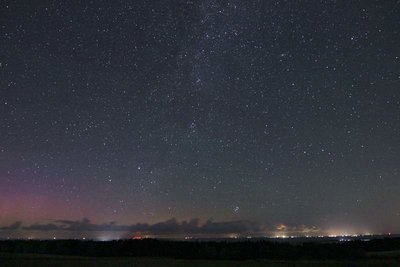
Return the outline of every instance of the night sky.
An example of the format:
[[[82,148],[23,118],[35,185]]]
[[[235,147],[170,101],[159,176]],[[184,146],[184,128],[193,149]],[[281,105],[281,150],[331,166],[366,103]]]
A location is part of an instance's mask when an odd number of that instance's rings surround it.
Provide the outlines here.
[[[25,237],[64,234],[70,237],[81,237],[83,232],[108,231],[110,235],[119,237],[136,231],[154,234],[245,235],[371,233],[400,233],[400,1],[215,1],[162,0],[140,1],[6,1],[0,3],[0,237],[12,235]]]

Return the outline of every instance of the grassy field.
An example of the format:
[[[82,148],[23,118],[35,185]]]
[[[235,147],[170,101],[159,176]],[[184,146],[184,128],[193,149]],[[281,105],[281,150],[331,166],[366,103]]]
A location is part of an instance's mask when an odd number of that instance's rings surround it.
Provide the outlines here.
[[[239,261],[217,261],[195,260],[179,260],[169,259],[147,258],[101,258],[58,256],[35,255],[15,254],[2,254],[0,257],[0,266],[3,267],[126,267],[183,267],[187,266],[200,267],[239,267],[243,266],[256,267],[287,267],[291,266],[298,267],[324,267],[322,266],[335,267],[343,266],[350,267],[400,267],[400,261],[395,259],[375,259],[359,261],[277,261],[261,260]]]
[[[387,251],[377,252],[372,252],[368,253],[368,255],[376,258],[396,258],[400,260],[400,250],[395,250],[391,251]]]

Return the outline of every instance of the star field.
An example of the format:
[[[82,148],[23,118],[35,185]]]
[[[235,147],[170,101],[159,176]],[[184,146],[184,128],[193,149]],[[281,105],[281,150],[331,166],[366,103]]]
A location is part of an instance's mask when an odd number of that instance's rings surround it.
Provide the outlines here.
[[[144,222],[151,224],[172,219],[183,220],[250,221],[265,225],[312,226],[322,230],[340,230],[361,233],[400,232],[400,31],[400,4],[396,1],[112,1],[79,1],[72,3],[54,1],[2,1],[0,11],[0,226],[20,221],[27,225],[55,220],[80,220],[85,217],[97,223],[114,222],[125,224]]]

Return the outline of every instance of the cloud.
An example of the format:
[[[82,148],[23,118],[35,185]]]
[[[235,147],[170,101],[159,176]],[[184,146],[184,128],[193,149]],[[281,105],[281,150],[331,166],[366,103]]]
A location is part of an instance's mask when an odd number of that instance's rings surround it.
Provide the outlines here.
[[[179,221],[174,218],[156,223],[152,224],[144,223],[139,223],[128,225],[121,225],[114,222],[110,222],[101,224],[92,223],[87,217],[80,220],[55,220],[51,223],[45,224],[37,223],[26,226],[22,226],[22,222],[17,221],[8,226],[0,227],[0,230],[6,230],[13,231],[22,230],[39,231],[43,232],[50,231],[61,231],[74,233],[103,232],[115,232],[124,233],[125,237],[139,233],[143,235],[156,236],[199,235],[197,236],[225,236],[233,234],[243,236],[251,235],[252,236],[261,236],[272,235],[277,236],[288,235],[311,235],[319,233],[321,231],[319,228],[302,225],[298,226],[290,226],[282,224],[271,228],[256,222],[243,220],[229,221],[222,221],[216,222],[210,219],[202,223],[196,217],[187,221]]]
[[[61,225],[53,224],[32,224],[32,225],[24,227],[21,228],[25,230],[42,231],[56,231],[63,230],[62,226]]]
[[[292,226],[283,224],[278,224],[275,228],[270,230],[271,234],[275,236],[297,236],[318,235],[324,232],[323,231],[323,230],[315,226],[300,225],[296,226]]]
[[[234,221],[218,222],[214,222],[210,220],[208,220],[205,224],[200,227],[200,231],[210,234],[222,234],[220,233],[227,234],[233,233],[240,234],[255,234],[264,232],[264,227],[263,227],[258,223],[253,222],[249,221]]]
[[[12,231],[20,229],[20,228],[22,224],[22,222],[21,221],[17,221],[8,226],[0,227],[0,230],[7,230]]]

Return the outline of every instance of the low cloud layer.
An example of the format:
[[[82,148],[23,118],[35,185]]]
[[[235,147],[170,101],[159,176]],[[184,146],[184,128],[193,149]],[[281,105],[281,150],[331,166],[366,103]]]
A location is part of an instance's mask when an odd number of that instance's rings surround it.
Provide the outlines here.
[[[188,221],[178,221],[174,218],[154,224],[142,223],[138,223],[130,225],[122,225],[112,222],[101,224],[92,223],[89,219],[85,218],[81,220],[55,220],[51,223],[46,224],[38,223],[24,226],[22,222],[17,221],[8,226],[0,227],[0,231],[29,231],[52,232],[69,232],[79,234],[79,233],[98,232],[116,232],[123,233],[124,236],[129,236],[138,233],[142,235],[157,236],[171,236],[188,235],[211,236],[225,236],[229,235],[248,236],[258,236],[301,235],[315,234],[321,231],[319,228],[306,226],[294,226],[280,225],[273,227],[267,227],[259,223],[255,222],[241,220],[235,221],[227,221],[215,222],[211,220],[201,223],[199,219],[192,219]]]
[[[8,226],[0,227],[0,230],[5,230],[12,231],[20,229],[22,225],[22,222],[21,221],[17,221]]]

